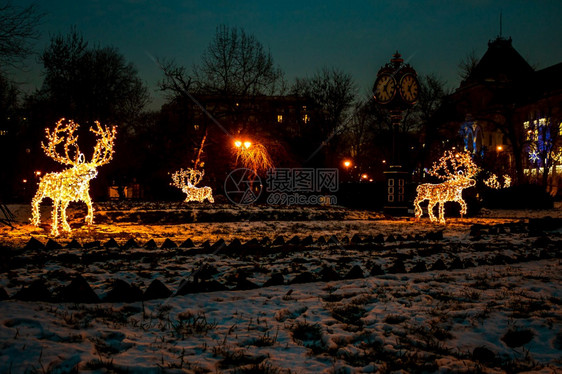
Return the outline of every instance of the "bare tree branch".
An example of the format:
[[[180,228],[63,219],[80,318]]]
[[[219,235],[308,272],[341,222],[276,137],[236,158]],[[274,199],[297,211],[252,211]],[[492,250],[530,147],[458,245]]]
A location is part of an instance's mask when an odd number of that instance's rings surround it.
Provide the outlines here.
[[[32,45],[31,40],[38,38],[38,33],[36,27],[41,20],[42,14],[38,13],[35,4],[33,4],[23,8],[12,5],[10,1],[0,3],[0,65],[5,66],[16,66],[32,52]]]

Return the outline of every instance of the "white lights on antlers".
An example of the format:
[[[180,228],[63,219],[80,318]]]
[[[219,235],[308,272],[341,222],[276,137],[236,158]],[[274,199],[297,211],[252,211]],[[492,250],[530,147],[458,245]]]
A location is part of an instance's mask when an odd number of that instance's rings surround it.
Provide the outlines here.
[[[46,131],[47,145],[42,142],[42,147],[47,156],[60,163],[71,167],[61,172],[48,173],[41,178],[38,189],[32,201],[32,223],[37,227],[40,223],[40,215],[39,206],[44,198],[50,198],[52,202],[52,222],[51,235],[58,236],[59,214],[63,231],[70,232],[71,229],[67,221],[66,210],[71,201],[83,201],[87,206],[88,212],[85,220],[87,224],[93,224],[93,207],[89,192],[89,181],[97,176],[97,167],[107,164],[113,157],[113,147],[116,134],[116,127],[103,126],[95,120],[95,127],[91,127],[90,131],[96,135],[97,139],[91,162],[86,162],[84,154],[80,152],[77,141],[79,136],[75,133],[80,125],[70,120],[60,119],[51,133],[47,127]],[[57,148],[62,142],[64,151],[62,156]]]
[[[428,171],[429,174],[446,181],[436,184],[427,183],[419,185],[416,190],[417,196],[414,202],[415,214],[416,218],[420,218],[423,214],[420,204],[422,201],[429,200],[428,207],[428,214],[432,222],[438,221],[443,224],[445,223],[445,211],[444,207],[445,203],[449,201],[458,202],[461,206],[461,216],[467,213],[467,205],[462,196],[462,191],[467,188],[474,186],[476,182],[473,178],[479,170],[468,152],[460,152],[454,153],[447,150],[438,163],[434,163],[432,169]],[[439,219],[433,214],[433,209],[436,204],[439,204]]]
[[[181,169],[172,175],[173,184],[172,185],[182,190],[186,194],[186,198],[184,202],[188,202],[192,201],[203,202],[206,198],[209,202],[214,203],[214,201],[211,188],[207,186],[201,187],[196,187],[204,175],[203,171],[191,169],[183,170],[185,169]]]

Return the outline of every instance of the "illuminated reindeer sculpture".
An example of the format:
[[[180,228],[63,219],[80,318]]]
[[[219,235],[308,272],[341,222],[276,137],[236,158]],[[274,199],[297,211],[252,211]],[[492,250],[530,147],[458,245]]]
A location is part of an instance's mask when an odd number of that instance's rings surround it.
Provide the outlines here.
[[[201,187],[195,187],[201,180],[205,172],[192,169],[183,170],[185,169],[181,169],[172,175],[173,184],[172,185],[182,190],[187,195],[184,202],[196,201],[203,202],[206,198],[209,202],[214,203],[214,201],[211,188],[207,186]]]
[[[97,139],[91,162],[85,162],[85,155],[80,153],[77,141],[79,136],[75,133],[79,127],[77,123],[60,119],[52,132],[46,129],[47,146],[42,142],[42,147],[47,156],[60,163],[71,167],[61,172],[55,173],[49,173],[42,177],[39,183],[39,187],[32,201],[32,223],[37,227],[40,222],[40,215],[39,206],[44,198],[51,198],[53,207],[52,214],[52,228],[50,233],[54,236],[58,236],[59,211],[63,231],[70,232],[71,230],[66,217],[66,209],[71,201],[83,201],[87,206],[88,212],[85,220],[87,224],[93,224],[93,207],[89,192],[89,181],[97,176],[97,167],[107,164],[113,157],[113,146],[116,135],[116,127],[102,126],[99,122],[95,121],[95,127],[91,127],[90,131],[96,135]],[[64,155],[60,154],[57,148],[63,142]]]
[[[477,182],[472,178],[477,174],[479,169],[473,161],[469,153],[464,152],[454,153],[450,151],[446,151],[443,157],[441,157],[438,164],[434,163],[432,169],[428,171],[429,174],[445,180],[444,182],[437,184],[426,183],[418,186],[416,190],[417,196],[414,202],[415,216],[419,219],[423,213],[419,203],[425,200],[429,200],[428,205],[428,212],[431,222],[438,221],[433,212],[434,205],[439,204],[439,223],[444,224],[445,220],[444,215],[445,211],[444,207],[445,203],[449,201],[458,202],[461,206],[461,216],[467,213],[467,205],[462,196],[462,191],[467,188],[474,186]]]

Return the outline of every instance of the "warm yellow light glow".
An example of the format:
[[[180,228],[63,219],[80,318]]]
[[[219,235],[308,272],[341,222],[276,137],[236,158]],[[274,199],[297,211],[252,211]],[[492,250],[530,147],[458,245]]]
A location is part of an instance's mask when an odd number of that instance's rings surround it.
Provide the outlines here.
[[[511,182],[512,180],[510,176],[506,174],[506,175],[502,176],[504,177],[504,188],[509,188],[511,186]]]
[[[243,166],[253,171],[257,174],[261,170],[267,170],[273,167],[273,163],[267,151],[266,147],[261,144],[254,144],[249,141],[244,141],[244,147],[237,146],[235,141],[236,151],[236,161],[240,160]]]
[[[35,174],[36,176],[40,176],[41,175],[41,171],[36,171]]]
[[[343,165],[347,168],[348,168],[352,165],[351,161],[347,160],[346,159],[343,163]]]
[[[368,175],[366,174],[362,174],[361,178],[364,179],[368,179]]]
[[[90,131],[96,135],[97,140],[91,162],[85,162],[85,156],[80,151],[77,143],[78,137],[75,133],[79,125],[71,120],[65,123],[65,119],[61,119],[57,123],[53,131],[46,130],[47,146],[42,142],[42,148],[48,156],[60,163],[71,167],[61,172],[46,173],[40,180],[38,189],[32,201],[32,223],[38,227],[40,220],[40,213],[39,208],[41,201],[45,198],[51,198],[53,207],[51,233],[54,237],[59,235],[58,227],[59,211],[63,231],[70,232],[71,230],[66,218],[66,209],[71,201],[80,201],[85,202],[89,210],[85,220],[87,224],[93,224],[93,207],[89,192],[89,181],[97,176],[97,167],[107,164],[113,157],[113,147],[116,134],[116,127],[103,126],[95,120],[96,127],[91,127]],[[56,147],[63,142],[64,155],[60,154]]]
[[[497,151],[499,152],[503,151],[503,146],[502,145],[498,145],[496,148]]]
[[[511,183],[511,178],[508,174],[503,175],[504,182],[502,187],[502,185],[497,176],[498,175],[492,174],[488,179],[484,180],[484,184],[488,187],[495,189],[507,188],[510,187]]]
[[[207,186],[201,187],[195,187],[201,180],[205,172],[192,169],[183,170],[185,169],[181,169],[172,175],[173,184],[172,185],[182,190],[186,195],[184,202],[196,201],[203,202],[206,198],[209,202],[214,203],[214,201],[211,188]]]
[[[237,140],[234,142],[235,146],[235,147],[240,148],[242,146],[242,142],[238,140]]]
[[[452,201],[461,204],[461,216],[467,213],[467,205],[462,196],[462,191],[467,188],[474,186],[476,182],[472,177],[476,175],[479,169],[473,161],[469,153],[465,152],[460,152],[455,153],[448,151],[441,157],[438,163],[434,163],[432,169],[427,172],[429,174],[446,180],[442,183],[436,184],[427,183],[419,185],[416,190],[417,194],[414,204],[416,218],[420,218],[423,213],[420,203],[428,199],[428,212],[431,222],[438,221],[443,224],[445,223],[444,212],[444,208],[445,202]],[[433,214],[433,209],[436,204],[439,204],[439,219]]]

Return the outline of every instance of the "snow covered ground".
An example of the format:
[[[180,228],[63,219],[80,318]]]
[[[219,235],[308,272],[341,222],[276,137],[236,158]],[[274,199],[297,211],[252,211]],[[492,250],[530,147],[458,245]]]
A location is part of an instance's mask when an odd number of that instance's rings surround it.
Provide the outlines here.
[[[89,372],[176,373],[183,372],[294,373],[317,372],[515,372],[526,371],[556,372],[562,370],[562,215],[560,206],[548,211],[483,211],[479,217],[449,219],[446,226],[430,224],[427,219],[395,219],[377,214],[334,207],[283,209],[202,205],[188,208],[180,204],[100,204],[96,206],[96,226],[82,226],[83,209],[77,208],[70,214],[74,234],[49,241],[48,224],[37,228],[28,224],[29,206],[9,206],[16,216],[16,228],[0,227],[0,324],[0,372]]]

